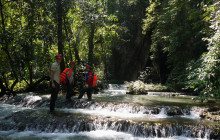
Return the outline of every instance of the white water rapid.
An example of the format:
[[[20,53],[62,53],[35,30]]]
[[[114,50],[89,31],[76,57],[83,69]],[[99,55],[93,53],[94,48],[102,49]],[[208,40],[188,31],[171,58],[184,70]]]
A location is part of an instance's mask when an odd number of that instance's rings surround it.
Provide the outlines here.
[[[161,97],[145,95],[127,95],[126,90],[124,85],[118,85],[110,84],[107,89],[104,90],[93,96],[93,101],[87,101],[86,98],[79,100],[74,97],[71,102],[66,102],[64,96],[60,95],[57,100],[55,113],[53,114],[48,113],[49,109],[49,95],[37,95],[26,93],[28,94],[18,95],[15,99],[0,100],[0,139],[9,140],[27,139],[28,140],[39,140],[43,139],[48,140],[118,140],[194,140],[202,139],[203,140],[213,137],[212,132],[216,130],[208,125],[208,123],[200,118],[199,113],[193,106],[191,107],[187,98]]]

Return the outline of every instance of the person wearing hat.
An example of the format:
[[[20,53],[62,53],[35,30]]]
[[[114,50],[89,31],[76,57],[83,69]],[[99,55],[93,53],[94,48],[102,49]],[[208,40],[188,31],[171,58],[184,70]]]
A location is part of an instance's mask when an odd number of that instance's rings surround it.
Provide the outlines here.
[[[55,62],[51,65],[50,72],[50,76],[51,80],[50,78],[51,90],[50,106],[50,112],[53,112],[55,107],[55,103],[57,98],[60,87],[60,64],[62,60],[62,55],[60,54],[58,54],[54,57],[56,58],[56,62]]]
[[[66,68],[60,75],[60,82],[62,85],[66,85],[67,89],[66,99],[69,100],[70,100],[71,96],[73,96],[72,91],[73,77],[74,73],[73,68],[74,70],[75,63],[74,61],[70,61],[69,65],[70,67],[71,68]]]
[[[87,92],[87,96],[89,101],[91,101],[92,97],[93,83],[94,73],[92,72],[92,68],[89,64],[86,68],[87,73],[85,75],[85,86],[81,91],[78,97],[78,99],[81,99],[83,96],[85,92]]]

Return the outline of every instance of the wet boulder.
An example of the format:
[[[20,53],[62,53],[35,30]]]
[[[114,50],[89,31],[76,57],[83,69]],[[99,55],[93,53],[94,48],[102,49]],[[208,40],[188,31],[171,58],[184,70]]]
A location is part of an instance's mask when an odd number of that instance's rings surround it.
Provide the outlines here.
[[[183,115],[182,109],[181,109],[178,107],[173,107],[175,108],[171,107],[167,107],[166,110],[166,114],[169,116],[182,115]]]
[[[161,110],[160,108],[156,107],[152,109],[151,114],[159,114]]]
[[[220,138],[220,130],[216,129],[219,131],[212,131],[210,135],[210,139],[212,139],[219,140]]]
[[[220,110],[220,108],[215,106],[210,106],[207,111],[210,112],[216,112]]]
[[[126,91],[127,94],[138,95],[144,95],[149,93],[147,92],[145,83],[141,82],[143,81],[137,80],[139,81],[131,82],[125,82],[125,85],[127,89],[127,93]]]

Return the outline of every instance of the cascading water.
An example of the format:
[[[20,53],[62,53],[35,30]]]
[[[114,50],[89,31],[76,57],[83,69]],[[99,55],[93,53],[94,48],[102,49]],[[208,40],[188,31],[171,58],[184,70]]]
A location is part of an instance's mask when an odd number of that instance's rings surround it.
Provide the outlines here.
[[[220,137],[214,124],[201,119],[198,112],[188,100],[191,98],[154,96],[148,95],[126,95],[126,91],[124,85],[114,85],[110,84],[107,89],[93,96],[93,101],[88,101],[85,99],[77,100],[75,96],[72,101],[66,101],[64,96],[59,96],[56,105],[56,110],[54,114],[49,114],[49,96],[45,95],[23,94],[11,99],[1,99],[0,108],[2,110],[0,113],[0,139],[50,139],[103,140],[112,140],[123,139],[128,140],[157,139],[208,139],[212,138],[215,139]]]
[[[101,95],[105,94],[104,95],[106,96],[107,95],[111,96],[120,95],[126,94],[126,90],[125,85],[110,84],[109,84],[106,89],[99,93]]]

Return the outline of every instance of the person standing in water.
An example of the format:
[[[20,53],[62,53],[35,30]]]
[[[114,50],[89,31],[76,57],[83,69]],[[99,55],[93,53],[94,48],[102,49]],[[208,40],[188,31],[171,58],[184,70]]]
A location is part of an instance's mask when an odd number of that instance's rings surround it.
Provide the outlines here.
[[[70,67],[71,68],[66,68],[60,75],[60,82],[62,85],[66,85],[67,89],[66,99],[69,100],[71,100],[71,98],[73,95],[72,91],[73,79],[74,71],[73,71],[75,64],[75,62],[74,61],[70,61],[69,65]]]
[[[51,91],[50,106],[50,112],[53,112],[55,107],[55,103],[60,89],[60,64],[62,60],[62,55],[60,54],[58,54],[54,57],[56,58],[56,62],[55,62],[51,65],[50,72],[50,79]]]
[[[81,99],[83,96],[85,92],[87,92],[87,96],[89,101],[93,100],[92,99],[92,94],[94,83],[93,84],[94,77],[94,73],[92,72],[92,68],[89,64],[86,68],[85,81],[85,85],[83,89],[81,91],[78,97],[78,99]]]

